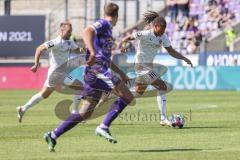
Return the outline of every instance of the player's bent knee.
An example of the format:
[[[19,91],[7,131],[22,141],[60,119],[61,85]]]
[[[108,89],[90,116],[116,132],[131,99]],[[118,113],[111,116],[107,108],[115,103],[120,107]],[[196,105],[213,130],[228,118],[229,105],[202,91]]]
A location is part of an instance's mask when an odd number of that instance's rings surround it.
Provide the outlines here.
[[[41,96],[45,99],[49,97],[53,91],[53,89],[49,87],[45,88],[43,88],[40,93],[41,93]]]
[[[173,90],[173,85],[165,81],[166,89],[167,90],[163,90],[159,89],[159,91],[161,94],[165,94]]]
[[[82,101],[82,106],[79,112],[79,113],[84,120],[85,120],[91,117],[92,114],[98,102],[98,101],[93,100],[89,99],[85,100]]]
[[[44,93],[42,94],[41,94],[44,99],[47,99],[50,95],[51,94]]]
[[[134,95],[133,97],[132,93],[131,93],[127,94],[127,95],[123,97],[124,101],[128,104],[132,103],[133,99],[134,101]]]
[[[139,84],[135,86],[135,92],[140,95],[143,95],[147,87],[148,86],[141,84]]]

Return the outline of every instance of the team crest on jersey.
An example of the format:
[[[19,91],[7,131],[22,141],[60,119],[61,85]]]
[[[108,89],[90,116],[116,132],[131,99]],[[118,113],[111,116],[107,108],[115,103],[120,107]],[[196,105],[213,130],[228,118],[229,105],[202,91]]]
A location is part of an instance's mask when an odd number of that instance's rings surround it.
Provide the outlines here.
[[[103,26],[102,25],[100,22],[96,22],[93,24],[95,28],[99,28]]]
[[[69,41],[67,41],[67,45],[69,45],[70,47],[71,43],[70,41]]]

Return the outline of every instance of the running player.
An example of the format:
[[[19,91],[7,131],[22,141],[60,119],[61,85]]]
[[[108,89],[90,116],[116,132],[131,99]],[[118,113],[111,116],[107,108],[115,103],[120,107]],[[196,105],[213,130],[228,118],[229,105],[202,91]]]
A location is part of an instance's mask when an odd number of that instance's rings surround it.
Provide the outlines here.
[[[112,63],[111,58],[111,50],[114,43],[112,35],[112,28],[116,25],[118,18],[118,12],[119,8],[117,4],[113,3],[107,3],[104,7],[104,19],[97,20],[94,24],[90,26],[85,29],[83,38],[87,48],[87,65],[84,78],[85,83],[83,104],[81,107],[79,114],[72,115],[55,129],[54,131],[43,134],[48,146],[50,151],[54,151],[54,148],[56,144],[56,139],[66,132],[71,129],[75,126],[80,122],[90,117],[92,113],[103,93],[109,92],[113,90],[119,98],[112,104],[110,109],[103,121],[101,125],[96,128],[96,134],[103,137],[112,143],[117,143],[117,140],[112,137],[109,131],[109,128],[111,124],[118,116],[126,106],[132,102],[134,98],[133,96],[125,84],[128,80],[128,78],[116,65]],[[109,70],[110,69],[115,72],[120,76],[121,80]]]
[[[142,95],[146,89],[148,85],[152,85],[159,90],[157,97],[158,107],[160,111],[161,117],[160,125],[166,125],[171,126],[170,122],[167,118],[166,109],[166,92],[170,90],[168,87],[167,83],[163,81],[153,69],[153,60],[162,45],[172,57],[183,60],[188,64],[192,66],[192,64],[190,60],[182,55],[174,49],[172,47],[170,41],[168,37],[165,33],[166,25],[167,25],[165,19],[156,12],[152,11],[149,11],[144,14],[144,20],[150,27],[150,29],[136,32],[124,38],[122,43],[126,43],[132,40],[138,40],[137,51],[135,57],[135,69],[137,74],[140,75],[136,81],[135,91],[139,94]],[[123,51],[126,51],[126,47]]]
[[[52,81],[50,77],[56,69],[62,65],[67,62],[70,50],[76,53],[80,53],[79,48],[76,43],[72,40],[69,39],[72,33],[72,27],[71,23],[67,22],[64,22],[60,24],[60,34],[57,38],[44,43],[37,47],[35,54],[35,64],[31,67],[32,72],[36,72],[39,66],[39,64],[40,56],[46,51],[50,51],[49,56],[49,60],[50,66],[48,70],[48,76],[41,91],[33,96],[32,97],[27,103],[22,106],[17,107],[18,118],[19,122],[21,122],[24,114],[28,109],[32,107],[38,103],[42,100],[47,98],[51,95],[54,90],[55,85]],[[78,107],[80,103],[79,95],[74,96],[74,109],[73,111],[78,113]],[[66,79],[69,86],[71,83],[71,85],[76,86],[81,85],[80,81],[76,80],[74,80],[70,76],[69,79]]]

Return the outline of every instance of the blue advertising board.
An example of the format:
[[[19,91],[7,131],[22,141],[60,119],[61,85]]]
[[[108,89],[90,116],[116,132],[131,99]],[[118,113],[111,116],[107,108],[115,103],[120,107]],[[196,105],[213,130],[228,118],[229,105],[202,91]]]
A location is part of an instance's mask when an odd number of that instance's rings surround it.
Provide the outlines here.
[[[174,89],[179,90],[240,90],[240,67],[212,67],[200,66],[192,68],[191,67],[175,66],[176,67],[170,66],[167,71],[163,76],[163,79],[172,84]],[[84,67],[79,67],[71,73],[73,77],[75,77],[82,81],[83,81]],[[134,69],[132,67],[130,68],[122,67],[122,68],[128,75],[132,75],[127,73],[134,73]],[[162,69],[162,67],[158,68],[153,69],[158,73],[160,74]]]
[[[200,55],[199,62],[200,65],[213,66],[240,66],[240,52],[209,52],[205,53],[201,53]]]
[[[163,76],[165,80],[172,84],[174,88],[174,89],[181,90],[240,90],[240,67],[211,67],[201,66],[192,68],[188,67],[185,67],[178,66],[174,67],[168,67],[168,72]]]

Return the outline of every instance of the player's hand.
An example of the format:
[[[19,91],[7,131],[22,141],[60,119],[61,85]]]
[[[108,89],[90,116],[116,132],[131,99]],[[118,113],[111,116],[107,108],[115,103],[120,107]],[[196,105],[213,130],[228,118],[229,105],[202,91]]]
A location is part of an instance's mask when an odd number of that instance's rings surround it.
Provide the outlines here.
[[[121,48],[120,52],[121,50],[121,53],[126,53],[128,49],[124,48]]]
[[[95,57],[96,59],[95,54],[91,54],[88,61],[87,60],[87,65],[90,66],[92,66],[95,62]]]
[[[32,73],[33,72],[36,72],[38,68],[39,64],[34,64],[31,68]]]
[[[131,46],[131,43],[126,41],[123,41],[121,45],[121,50],[120,48],[121,53],[126,53]]]
[[[192,67],[193,67],[193,65],[191,61],[187,58],[185,58],[184,61]]]

